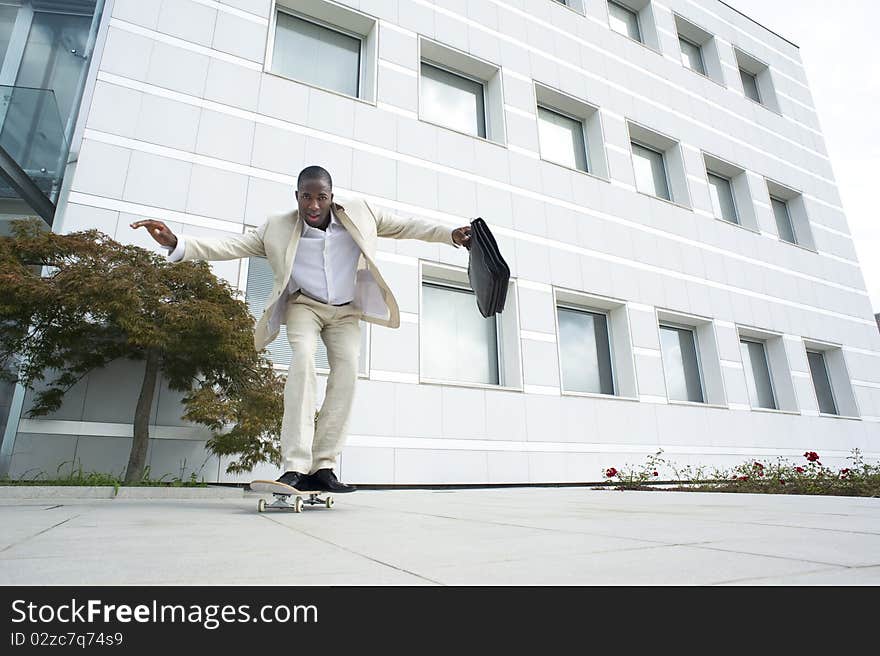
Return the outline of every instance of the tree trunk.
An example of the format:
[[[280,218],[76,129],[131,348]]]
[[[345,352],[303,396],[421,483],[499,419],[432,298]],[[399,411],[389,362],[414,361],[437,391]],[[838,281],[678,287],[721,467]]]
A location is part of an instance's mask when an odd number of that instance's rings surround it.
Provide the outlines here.
[[[135,414],[134,423],[133,442],[124,480],[124,484],[132,484],[140,481],[143,477],[149,441],[149,420],[159,369],[159,351],[151,349],[147,351],[144,376]]]

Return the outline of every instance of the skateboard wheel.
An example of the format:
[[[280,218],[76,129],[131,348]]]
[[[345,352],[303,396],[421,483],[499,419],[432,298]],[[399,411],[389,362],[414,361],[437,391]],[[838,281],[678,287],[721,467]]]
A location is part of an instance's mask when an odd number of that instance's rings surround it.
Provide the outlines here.
[[[328,509],[333,507],[334,503],[334,501],[332,497],[327,497],[325,501],[325,504]]]
[[[294,504],[294,512],[297,513],[303,512],[302,511],[303,502],[301,497],[297,496],[295,499]]]
[[[258,512],[262,513],[265,512],[266,507],[266,503],[264,499],[260,498],[262,499],[259,499],[257,509],[258,507]]]

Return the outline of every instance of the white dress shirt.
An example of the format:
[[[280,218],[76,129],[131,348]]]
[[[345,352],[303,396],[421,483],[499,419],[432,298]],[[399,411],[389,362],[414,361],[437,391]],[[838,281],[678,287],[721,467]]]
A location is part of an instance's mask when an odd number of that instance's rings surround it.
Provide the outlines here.
[[[300,290],[306,295],[322,302],[338,306],[354,300],[356,280],[356,270],[361,250],[331,210],[331,220],[325,231],[311,227],[303,220],[303,231],[299,241],[288,286],[288,293],[292,294]],[[176,247],[168,255],[169,260],[174,262],[182,259],[185,247],[185,238],[180,236]]]
[[[303,220],[303,231],[298,244],[288,289],[291,295],[300,289],[306,295],[325,303],[336,305],[348,303],[355,298],[356,270],[361,250],[331,210],[331,220],[325,231],[311,227]]]

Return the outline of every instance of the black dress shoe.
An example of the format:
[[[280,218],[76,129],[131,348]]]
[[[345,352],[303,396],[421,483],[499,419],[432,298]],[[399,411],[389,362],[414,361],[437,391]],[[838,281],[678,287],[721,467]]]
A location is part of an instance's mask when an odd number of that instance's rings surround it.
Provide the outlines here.
[[[356,487],[342,483],[337,478],[332,469],[327,468],[320,469],[310,475],[309,485],[321,491],[337,493],[347,493],[355,491]]]
[[[276,481],[293,487],[301,491],[305,491],[304,486],[309,477],[302,473],[294,471],[287,471],[280,477]]]

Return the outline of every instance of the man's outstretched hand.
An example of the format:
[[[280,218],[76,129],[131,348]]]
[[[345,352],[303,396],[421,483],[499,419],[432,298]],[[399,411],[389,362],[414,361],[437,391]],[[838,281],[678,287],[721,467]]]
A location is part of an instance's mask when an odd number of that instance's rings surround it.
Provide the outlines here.
[[[134,229],[144,226],[156,242],[165,247],[173,249],[177,246],[178,240],[172,231],[161,221],[148,219],[135,222],[129,225]]]
[[[471,233],[471,229],[470,225],[457,228],[452,232],[452,236],[454,243],[463,246],[468,249],[470,248]]]

